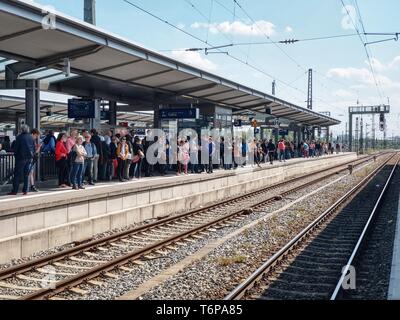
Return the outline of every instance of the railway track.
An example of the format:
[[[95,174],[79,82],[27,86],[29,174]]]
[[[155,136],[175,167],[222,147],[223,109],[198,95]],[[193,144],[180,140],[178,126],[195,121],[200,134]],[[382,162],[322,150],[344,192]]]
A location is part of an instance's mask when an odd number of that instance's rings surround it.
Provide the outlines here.
[[[308,300],[315,299],[322,300],[329,299],[333,300],[345,297],[347,292],[341,285],[348,282],[351,289],[351,277],[354,271],[353,266],[364,246],[392,179],[399,164],[400,157],[398,154],[392,156],[336,202],[296,236],[284,247],[261,266],[249,277],[229,294],[224,300],[248,299],[253,300]]]
[[[143,259],[155,259],[166,255],[170,252],[204,237],[220,228],[224,227],[238,220],[244,219],[243,215],[277,201],[304,188],[320,182],[347,170],[349,164],[358,166],[370,161],[375,157],[365,157],[365,158],[323,170],[313,174],[314,178],[301,176],[261,190],[244,195],[213,205],[176,216],[166,218],[156,222],[90,242],[81,244],[73,248],[36,260],[4,270],[0,272],[0,299],[57,299],[57,295],[65,291],[69,291],[79,294],[86,294],[78,286],[83,283],[95,286],[102,286],[102,281],[96,280],[102,277],[117,278],[113,270],[117,269],[128,272],[133,271],[132,266],[143,264]]]

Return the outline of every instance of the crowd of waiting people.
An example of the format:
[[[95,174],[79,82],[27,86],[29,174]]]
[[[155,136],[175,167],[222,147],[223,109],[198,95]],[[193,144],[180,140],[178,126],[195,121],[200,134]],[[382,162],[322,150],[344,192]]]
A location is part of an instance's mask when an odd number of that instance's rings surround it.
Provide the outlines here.
[[[35,185],[34,170],[39,154],[54,154],[58,175],[58,188],[85,189],[85,185],[94,185],[99,181],[111,181],[115,178],[122,182],[141,178],[143,173],[146,177],[152,176],[157,171],[161,176],[172,170],[178,175],[192,173],[213,173],[214,166],[226,170],[236,170],[239,166],[244,167],[247,161],[253,166],[268,162],[272,165],[276,159],[282,162],[297,157],[311,158],[341,152],[342,145],[316,141],[302,142],[297,145],[282,138],[276,145],[273,140],[254,140],[249,143],[244,139],[237,145],[228,142],[222,137],[216,142],[213,137],[202,137],[201,142],[189,137],[177,140],[176,148],[171,147],[169,140],[161,141],[156,136],[151,142],[128,133],[122,133],[113,134],[112,130],[101,136],[95,128],[90,131],[71,130],[70,134],[60,132],[56,138],[51,130],[41,137],[39,131],[35,129],[29,131],[28,126],[22,126],[22,132],[12,144],[8,146],[7,152],[13,152],[15,157],[15,166],[12,192],[8,195],[17,195],[20,181],[24,181],[23,192],[24,196],[30,191],[35,192],[39,191]],[[155,143],[161,146],[151,149],[156,161],[152,161],[146,157],[149,147]],[[219,153],[216,161],[216,151],[219,146]],[[227,155],[231,155],[228,160]]]

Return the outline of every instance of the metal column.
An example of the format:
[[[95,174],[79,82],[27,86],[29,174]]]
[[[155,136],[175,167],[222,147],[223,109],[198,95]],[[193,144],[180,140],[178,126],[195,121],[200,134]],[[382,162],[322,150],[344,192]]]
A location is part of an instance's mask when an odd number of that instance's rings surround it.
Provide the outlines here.
[[[96,25],[96,11],[95,9],[96,5],[96,1],[94,0],[84,0],[84,21],[91,24]]]
[[[352,152],[353,150],[353,124],[352,119],[353,121],[353,117],[352,113],[349,113],[349,126],[348,135],[349,151]]]
[[[91,119],[90,118],[89,124],[90,122],[90,129],[94,129],[99,130],[101,126],[100,113],[101,104],[101,100],[99,99],[95,99],[95,118]]]
[[[36,129],[40,130],[40,90],[39,81],[35,80],[27,80],[27,86],[25,90],[25,96],[26,102],[25,106],[26,114],[26,123],[30,129],[36,128]]]
[[[117,102],[115,101],[109,101],[109,108],[110,118],[109,122],[110,126],[115,127],[117,124]]]

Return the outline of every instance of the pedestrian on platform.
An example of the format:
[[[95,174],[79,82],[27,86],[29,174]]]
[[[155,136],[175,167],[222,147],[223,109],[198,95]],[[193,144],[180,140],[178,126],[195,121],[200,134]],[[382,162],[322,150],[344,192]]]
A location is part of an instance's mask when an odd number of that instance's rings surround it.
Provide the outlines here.
[[[129,146],[127,143],[127,139],[126,137],[122,137],[117,149],[118,167],[118,177],[120,182],[126,182],[127,180],[124,175],[125,174],[125,170],[126,164],[129,154]]]
[[[276,149],[276,145],[274,144],[272,139],[270,139],[268,145],[267,144],[268,157],[270,164],[273,165],[273,162],[275,158]]]
[[[93,165],[94,159],[97,155],[97,149],[94,143],[91,142],[91,135],[87,133],[84,137],[86,139],[83,143],[83,147],[85,148],[86,153],[85,157],[84,166],[82,172],[83,178],[82,176],[83,181],[85,181],[85,177],[87,177],[87,183],[92,186],[96,185],[95,184],[93,180]]]
[[[284,139],[281,139],[278,144],[279,160],[279,162],[283,162],[282,161],[286,162],[285,156],[285,152],[286,148],[285,141]]]
[[[21,134],[17,138],[14,145],[14,151],[15,163],[13,183],[13,191],[7,195],[17,195],[20,183],[21,176],[23,179],[24,183],[23,188],[23,194],[26,195],[28,194],[29,186],[29,175],[32,161],[34,156],[35,150],[34,142],[32,136],[29,131],[29,127],[24,124],[21,128]]]
[[[29,176],[30,188],[30,192],[39,192],[35,184],[36,182],[35,175],[36,167],[38,162],[41,149],[41,144],[39,140],[40,134],[39,130],[35,129],[34,128],[31,132],[32,137],[35,145],[35,151],[33,160],[31,164],[30,172]]]
[[[103,164],[103,153],[101,140],[99,135],[96,129],[92,129],[91,132],[91,142],[95,144],[97,150],[97,154],[95,158],[93,160],[93,181],[95,184],[98,180],[99,172],[99,166]]]
[[[53,132],[54,131],[50,130],[43,141],[43,145],[42,150],[43,153],[52,154],[54,154],[55,153],[56,143],[57,142]]]
[[[211,136],[209,137],[208,146],[208,161],[207,172],[208,174],[212,174],[213,172],[213,157],[216,151],[216,147],[214,142]]]
[[[113,177],[117,176],[118,168],[118,163],[117,150],[119,142],[118,138],[115,136],[113,136],[111,141],[110,148],[110,153],[112,169],[111,168],[109,180],[111,181],[113,178]]]
[[[58,169],[58,184],[59,188],[66,188],[70,181],[69,176],[70,171],[69,173],[68,155],[69,153],[66,146],[67,138],[67,137],[66,133],[60,133],[57,138],[55,153],[56,166]]]
[[[140,138],[136,136],[134,139],[134,142],[132,146],[132,152],[133,158],[132,156],[133,174],[133,179],[139,179],[141,178],[141,174],[142,164],[145,157],[144,149],[142,144]]]
[[[74,190],[85,189],[83,185],[83,173],[82,175],[86,155],[87,155],[86,151],[82,144],[83,144],[83,137],[78,135],[77,140],[77,141],[71,152],[72,153],[72,157],[71,158],[73,162],[72,171],[71,178],[72,176],[72,189]]]
[[[304,142],[303,145],[304,158],[309,158],[309,144],[306,142]]]

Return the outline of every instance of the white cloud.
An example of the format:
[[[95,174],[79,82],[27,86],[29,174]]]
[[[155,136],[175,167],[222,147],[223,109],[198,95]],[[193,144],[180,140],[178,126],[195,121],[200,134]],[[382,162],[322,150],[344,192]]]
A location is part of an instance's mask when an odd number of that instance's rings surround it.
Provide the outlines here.
[[[389,68],[392,69],[396,69],[400,67],[400,56],[396,56],[392,61],[393,62],[389,63]]]
[[[187,51],[179,51],[177,50],[172,52],[172,56],[178,60],[179,60],[184,63],[203,69],[210,71],[214,71],[217,69],[217,65],[211,61],[207,59],[202,57],[199,52]]]
[[[354,24],[356,23],[357,19],[357,13],[355,7],[351,5],[347,5],[343,8],[342,9],[342,14],[344,14],[344,17],[342,18],[341,25],[343,29],[348,30],[353,30],[355,29]]]
[[[232,22],[227,21],[219,23],[204,23],[196,22],[191,25],[192,28],[198,29],[202,28],[209,29],[210,33],[216,34],[220,33],[244,36],[252,36],[257,37],[266,35],[271,36],[275,33],[275,25],[272,23],[264,20],[260,20],[252,24],[246,24],[240,21],[236,21]]]
[[[349,67],[347,68],[333,68],[328,71],[327,76],[331,78],[334,77],[346,79],[354,81],[364,85],[375,85],[374,77],[372,73],[369,69],[365,68],[357,68]],[[377,74],[376,79],[378,83],[383,86],[388,87],[398,86],[399,84],[394,82],[389,78],[385,76]]]
[[[285,28],[285,31],[288,33],[292,33],[294,31],[292,27],[288,26]]]
[[[382,63],[382,62],[375,58],[372,58],[371,61],[371,63],[375,71],[380,72],[387,71],[385,70],[389,69],[389,66]],[[367,60],[365,60],[365,62],[368,66],[369,65],[369,61]]]

